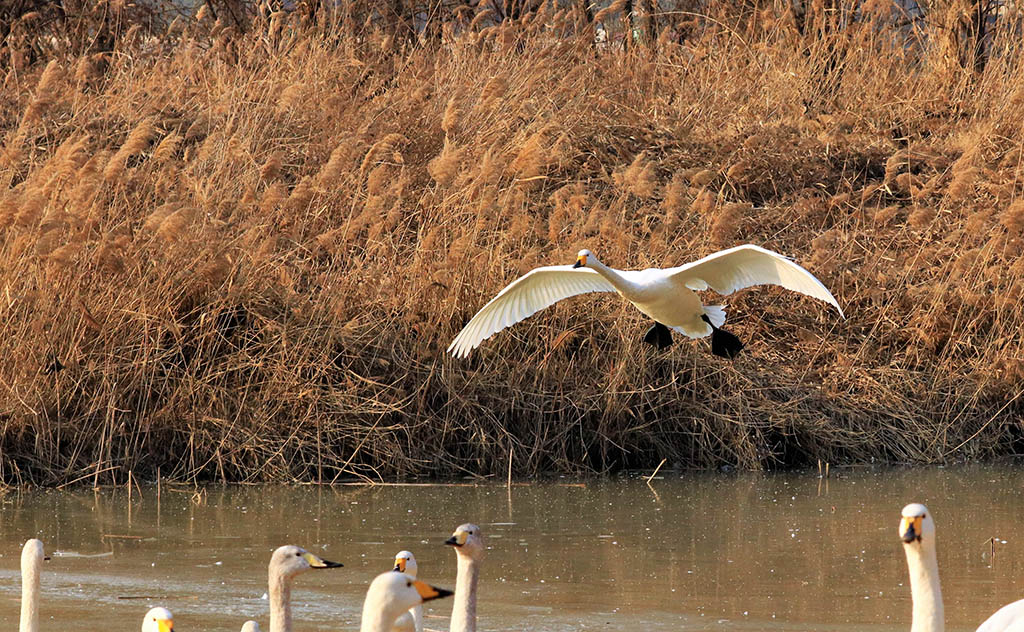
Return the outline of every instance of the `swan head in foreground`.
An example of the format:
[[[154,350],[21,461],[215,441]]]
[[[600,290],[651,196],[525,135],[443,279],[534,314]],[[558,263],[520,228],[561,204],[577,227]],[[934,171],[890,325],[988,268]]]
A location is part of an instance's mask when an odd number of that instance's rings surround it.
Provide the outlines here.
[[[929,547],[934,550],[935,546],[935,524],[926,507],[919,503],[911,503],[904,507],[901,513],[901,520],[899,528],[900,537],[905,545],[915,545],[921,547]]]
[[[241,632],[260,632],[260,628],[258,622],[253,620],[249,620],[244,623],[241,629]]]
[[[942,632],[944,628],[944,612],[936,553],[935,524],[929,511],[924,505],[917,503],[910,503],[902,509],[898,532],[903,545],[908,567],[912,599],[912,623],[911,632]]]
[[[21,562],[23,569],[29,566],[35,565],[44,560],[49,560],[50,558],[44,554],[44,546],[41,540],[32,538],[26,541],[23,547]]]
[[[403,550],[396,555],[395,560],[395,565],[393,570],[402,573],[408,574],[414,578],[417,576],[418,566],[416,559],[411,552]]]
[[[297,546],[291,545],[285,545],[276,549],[272,555],[269,566],[271,575],[280,575],[289,579],[303,572],[313,569],[341,568],[343,564],[325,560]]]
[[[452,591],[435,587],[418,580],[404,573],[391,571],[377,576],[370,585],[364,602],[361,628],[364,632],[390,629],[391,624],[406,611],[415,606],[431,600],[451,596]]]
[[[21,557],[21,571],[22,593],[19,626],[20,632],[38,632],[40,578],[42,562],[49,559],[44,553],[43,544],[39,539],[28,539],[24,545]]]
[[[140,632],[173,632],[174,626],[173,617],[171,613],[167,608],[161,607],[154,607],[146,613]]]
[[[483,537],[480,529],[477,525],[469,523],[465,523],[456,528],[452,536],[445,541],[445,544],[455,547],[456,552],[461,556],[464,555],[474,559],[478,559],[482,557],[484,553],[484,548]]]

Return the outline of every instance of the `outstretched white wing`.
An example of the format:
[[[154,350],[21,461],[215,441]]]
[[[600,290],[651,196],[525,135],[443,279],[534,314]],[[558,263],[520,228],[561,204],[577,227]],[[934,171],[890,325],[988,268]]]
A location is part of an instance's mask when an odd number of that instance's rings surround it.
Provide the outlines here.
[[[447,351],[457,357],[465,357],[482,342],[497,332],[522,320],[560,300],[581,294],[595,292],[615,292],[615,288],[607,280],[594,270],[563,265],[536,268],[507,286],[481,309],[476,314],[454,339]]]
[[[836,300],[826,287],[808,271],[782,255],[754,245],[747,244],[718,252],[686,265],[666,270],[670,276],[685,283],[689,288],[700,287],[702,281],[719,294],[728,295],[735,291],[756,285],[773,284],[822,300],[834,306],[843,317],[843,312]]]

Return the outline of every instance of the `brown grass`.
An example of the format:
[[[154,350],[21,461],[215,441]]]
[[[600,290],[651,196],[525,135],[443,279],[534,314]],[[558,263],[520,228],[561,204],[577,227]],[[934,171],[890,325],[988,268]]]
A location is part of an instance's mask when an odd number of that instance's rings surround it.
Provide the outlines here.
[[[997,31],[983,67],[951,57],[949,38],[892,34],[894,15],[840,29],[823,13],[798,16],[768,8],[753,17],[661,15],[656,38],[624,39],[614,6],[605,16],[610,38],[599,46],[582,13],[548,7],[540,14],[469,16],[416,38],[349,14],[206,15],[168,27],[166,35],[124,34],[116,54],[70,48],[9,70],[0,112],[0,481],[54,484],[96,472],[100,480],[124,481],[126,474],[251,481],[479,475],[517,474],[604,471],[657,465],[773,468],[827,461],[945,462],[1011,454],[1024,448],[1020,395],[1024,386],[1024,190],[1024,66],[1013,30]],[[445,346],[474,312],[515,276],[539,264],[568,263],[586,246],[617,267],[674,266],[745,241],[793,255],[831,288],[849,316],[843,321],[821,304],[773,288],[739,293],[728,300],[730,327],[750,344],[731,364],[710,355],[706,341],[680,340],[666,353],[643,346],[644,318],[616,301],[590,297],[567,301],[489,340],[466,362],[445,357]]]

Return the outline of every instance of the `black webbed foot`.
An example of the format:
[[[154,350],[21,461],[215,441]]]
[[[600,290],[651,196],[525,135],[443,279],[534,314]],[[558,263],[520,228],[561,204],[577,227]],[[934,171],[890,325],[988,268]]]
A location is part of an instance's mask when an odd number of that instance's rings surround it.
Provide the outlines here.
[[[733,334],[725,330],[716,328],[711,334],[712,353],[724,358],[731,359],[735,358],[743,348],[744,344]]]
[[[643,340],[648,344],[655,346],[662,350],[671,346],[672,342],[671,332],[665,325],[656,322],[645,335]]]
[[[714,326],[706,314],[701,316],[702,320],[708,323],[712,328],[711,340],[712,354],[729,359],[735,358],[743,348],[744,344],[735,335],[728,331]]]

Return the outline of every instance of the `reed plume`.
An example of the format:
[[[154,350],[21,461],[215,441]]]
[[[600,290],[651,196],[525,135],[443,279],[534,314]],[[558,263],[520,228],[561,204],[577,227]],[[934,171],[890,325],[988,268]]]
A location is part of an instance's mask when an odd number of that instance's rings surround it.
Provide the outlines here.
[[[1024,367],[1016,342],[1024,322],[1024,211],[1020,190],[1024,121],[1020,42],[998,36],[981,71],[942,47],[944,16],[934,13],[911,33],[883,2],[865,5],[865,24],[838,23],[827,2],[812,3],[806,16],[714,4],[698,17],[660,5],[656,25],[618,0],[601,9],[550,2],[512,18],[501,2],[478,11],[443,4],[421,32],[353,2],[271,12],[261,4],[234,21],[213,4],[196,18],[138,20],[138,4],[121,3],[118,27],[49,18],[44,10],[0,52],[6,84],[0,95],[0,306],[5,327],[0,351],[0,401],[0,483],[123,482],[127,474],[190,481],[329,481],[494,474],[585,473],[656,466],[662,457],[686,467],[782,468],[826,462],[944,462],[1002,456],[1014,450]],[[841,322],[781,291],[736,292],[728,297],[729,322],[752,342],[732,364],[709,356],[706,341],[681,340],[657,354],[641,342],[644,326],[597,296],[564,301],[487,340],[465,363],[443,353],[461,325],[507,283],[537,266],[571,263],[581,247],[619,268],[676,265],[747,241],[790,255],[829,285],[848,315]],[[77,361],[73,371],[45,376],[31,354],[56,347]]]

